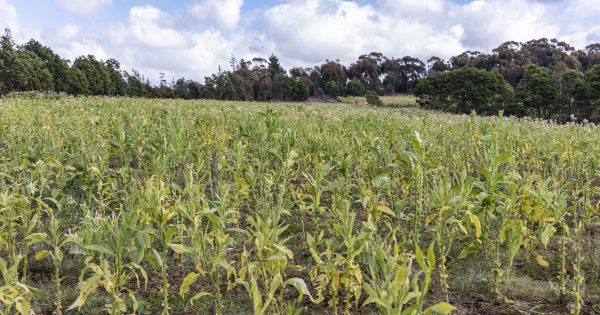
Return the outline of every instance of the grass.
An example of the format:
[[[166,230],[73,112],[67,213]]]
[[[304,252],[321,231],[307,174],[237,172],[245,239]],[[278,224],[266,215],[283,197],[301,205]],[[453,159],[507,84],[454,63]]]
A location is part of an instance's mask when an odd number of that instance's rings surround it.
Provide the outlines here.
[[[415,96],[405,95],[398,95],[396,96],[382,96],[380,97],[385,107],[399,108],[412,107],[418,107]],[[358,105],[356,104],[366,104],[366,99],[363,97],[338,97],[337,100],[342,103]]]

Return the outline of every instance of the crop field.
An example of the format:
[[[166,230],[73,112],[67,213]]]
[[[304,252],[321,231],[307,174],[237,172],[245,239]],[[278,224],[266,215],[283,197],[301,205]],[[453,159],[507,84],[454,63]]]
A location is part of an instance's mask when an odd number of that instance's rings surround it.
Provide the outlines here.
[[[593,125],[557,124],[526,119],[450,115],[413,109],[382,108],[359,105],[306,103],[257,103],[68,97],[53,99],[6,98],[0,101],[0,314],[416,314],[590,314],[600,312],[600,230],[598,210],[599,196],[600,128]]]

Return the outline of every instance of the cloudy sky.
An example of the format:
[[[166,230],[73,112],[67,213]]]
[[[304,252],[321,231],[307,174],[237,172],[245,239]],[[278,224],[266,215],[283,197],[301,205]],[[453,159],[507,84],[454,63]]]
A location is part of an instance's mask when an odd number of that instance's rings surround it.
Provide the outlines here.
[[[93,54],[102,59],[113,57],[120,61],[126,70],[135,68],[154,81],[162,71],[170,78],[182,76],[198,80],[222,67],[227,69],[231,56],[249,59],[256,56],[278,55],[286,67],[315,65],[327,59],[339,59],[345,63],[350,63],[363,53],[378,51],[388,56],[399,57],[410,55],[425,59],[433,55],[446,58],[466,50],[478,50],[487,52],[506,40],[526,41],[533,38],[552,37],[567,41],[579,49],[592,42],[600,42],[600,6],[597,0],[339,0],[0,0],[0,27],[10,27],[17,42],[34,38],[51,47],[65,58],[72,60],[81,54]]]

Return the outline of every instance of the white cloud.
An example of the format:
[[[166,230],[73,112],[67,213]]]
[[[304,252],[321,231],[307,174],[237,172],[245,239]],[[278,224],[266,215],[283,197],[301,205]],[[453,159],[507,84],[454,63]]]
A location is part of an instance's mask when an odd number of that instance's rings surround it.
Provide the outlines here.
[[[431,14],[438,14],[443,12],[451,3],[445,0],[413,1],[415,0],[379,0],[378,4],[385,12],[392,13],[396,15],[408,16],[410,15],[419,18],[424,18],[426,13],[431,20]]]
[[[564,14],[571,17],[577,17],[579,20],[591,18],[597,20],[600,13],[600,6],[597,0],[569,0],[567,6],[563,13]]]
[[[582,49],[588,45],[594,43],[600,43],[600,24],[591,27],[583,31],[570,34],[560,37],[560,40],[564,41],[571,44],[577,48]]]
[[[81,29],[76,25],[69,24],[42,35],[62,55],[72,60],[81,55],[94,54],[100,59],[114,58],[120,61],[124,70],[130,71],[133,67],[156,83],[159,73],[165,73],[167,78],[183,76],[199,80],[205,76],[217,71],[219,65],[223,68],[228,68],[230,56],[234,54],[239,58],[250,58],[255,55],[266,54],[267,50],[261,50],[263,38],[253,33],[247,34],[241,30],[227,35],[215,27],[198,30],[194,28],[182,27],[178,21],[181,17],[168,14],[151,5],[131,7],[127,20],[93,29]]]
[[[586,44],[595,43],[600,43],[600,25],[597,25],[590,29],[588,33],[586,35]]]
[[[129,22],[124,29],[120,30],[124,34],[128,34],[139,43],[145,46],[152,48],[186,47],[186,37],[167,25],[170,17],[157,8],[149,5],[142,7],[132,7],[129,14]]]
[[[558,37],[559,27],[553,24],[552,20],[543,4],[525,0],[476,0],[462,6],[455,6],[449,11],[448,16],[455,24],[460,24],[464,31],[461,41],[465,47],[472,49],[480,49],[488,51],[496,47],[501,43],[509,40],[518,41],[525,41],[541,37]]]
[[[265,11],[261,17],[260,30],[276,44],[278,53],[289,59],[290,57],[310,63],[322,62],[326,58],[332,59],[338,58],[347,63],[355,60],[359,55],[373,51],[379,51],[389,56],[415,55],[421,57],[435,55],[447,55],[459,52],[463,49],[455,32],[438,30],[434,26],[414,19],[400,18],[388,11],[384,11],[370,5],[362,5],[349,1],[328,1],[328,9],[323,11],[323,1],[315,0],[298,0],[275,6]]]
[[[244,0],[192,0],[183,12],[166,12],[153,5],[135,6],[129,10],[128,17],[121,21],[106,23],[99,22],[92,26],[81,24],[68,24],[56,29],[43,29],[40,36],[65,57],[72,59],[79,55],[93,53],[102,59],[113,57],[121,61],[124,69],[135,68],[155,81],[159,73],[164,72],[168,78],[182,76],[198,80],[216,71],[219,65],[226,70],[233,53],[239,60],[276,53],[285,67],[318,65],[326,59],[339,59],[346,64],[354,62],[360,54],[378,51],[389,57],[415,56],[424,60],[433,55],[447,58],[467,50],[479,50],[488,52],[506,40],[524,41],[542,37],[557,37],[581,48],[590,43],[600,41],[600,7],[596,5],[597,0],[550,1],[534,0],[474,0],[462,5],[452,0],[415,1],[411,0],[377,0],[368,5],[349,0],[282,0],[266,8],[242,11]],[[112,4],[110,0],[74,1],[54,0],[68,4],[81,14]],[[18,20],[13,6],[6,0],[0,0],[0,19],[18,25]]]
[[[91,38],[84,36],[85,32],[80,32],[80,27],[74,24],[67,24],[59,27],[45,30],[41,33],[41,39],[45,44],[49,44],[60,56],[73,62],[77,57],[90,54],[95,56],[99,59],[105,60],[110,57],[103,45]]]
[[[64,53],[60,56],[69,60],[74,61],[77,57],[85,55],[94,55],[98,59],[103,60],[107,60],[110,56],[103,47],[94,41],[90,40],[83,40],[81,41],[74,41],[70,43],[64,48],[62,49]]]
[[[77,25],[73,24],[67,24],[57,28],[49,31],[44,34],[45,37],[51,38],[55,41],[64,43],[68,43],[70,41],[75,40],[80,33],[80,29]]]
[[[240,11],[244,1],[242,0],[202,0],[191,5],[190,10],[191,14],[202,24],[216,26],[224,30],[231,31],[237,27],[240,20],[241,13]]]
[[[112,4],[112,0],[56,0],[57,4],[69,12],[81,15],[92,15],[99,9],[105,6],[108,6]]]
[[[0,26],[2,30],[5,28],[9,28],[14,31],[17,31],[19,28],[19,21],[16,9],[8,0],[0,0]]]

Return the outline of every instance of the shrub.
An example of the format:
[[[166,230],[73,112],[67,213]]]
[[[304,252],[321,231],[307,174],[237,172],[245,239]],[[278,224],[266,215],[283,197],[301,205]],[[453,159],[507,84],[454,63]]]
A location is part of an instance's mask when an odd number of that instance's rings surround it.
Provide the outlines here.
[[[380,98],[376,93],[372,91],[368,91],[365,96],[368,104],[374,106],[383,106],[383,103]]]
[[[335,81],[331,80],[330,79],[325,86],[324,92],[329,95],[333,97],[343,96],[344,92],[344,86],[339,83]]]
[[[363,96],[365,95],[366,89],[362,82],[356,79],[352,79],[354,80],[349,81],[346,86],[346,94],[349,96]]]

